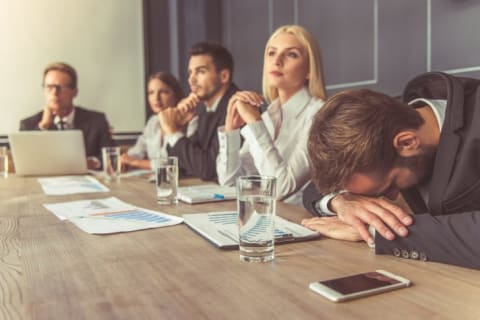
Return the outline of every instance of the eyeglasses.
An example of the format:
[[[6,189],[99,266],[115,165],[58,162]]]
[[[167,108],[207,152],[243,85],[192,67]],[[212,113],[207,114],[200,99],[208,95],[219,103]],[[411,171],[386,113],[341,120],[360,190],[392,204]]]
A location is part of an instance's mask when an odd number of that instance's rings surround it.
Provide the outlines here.
[[[55,89],[59,91],[60,92],[64,91],[67,89],[73,89],[71,85],[59,85],[49,84],[46,84],[42,85],[42,86],[46,92],[53,92]]]

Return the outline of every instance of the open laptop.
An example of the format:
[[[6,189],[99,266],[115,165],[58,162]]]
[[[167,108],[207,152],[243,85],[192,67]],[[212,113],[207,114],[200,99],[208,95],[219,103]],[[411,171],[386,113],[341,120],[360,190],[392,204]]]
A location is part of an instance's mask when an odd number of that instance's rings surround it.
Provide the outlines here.
[[[64,130],[62,131],[23,131],[9,134],[9,141],[13,159],[16,174],[21,175],[43,176],[50,175],[79,174],[87,173],[87,166],[85,148],[82,131],[78,130]]]

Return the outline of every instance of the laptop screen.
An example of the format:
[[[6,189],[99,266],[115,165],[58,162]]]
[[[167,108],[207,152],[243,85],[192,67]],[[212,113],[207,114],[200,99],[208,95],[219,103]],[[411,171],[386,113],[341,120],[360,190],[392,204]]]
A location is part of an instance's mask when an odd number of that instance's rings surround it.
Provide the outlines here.
[[[38,176],[72,174],[81,174],[87,172],[87,166],[85,148],[82,131],[78,130],[64,130],[62,131],[23,131],[9,134],[9,141],[16,174],[21,175],[31,175]]]

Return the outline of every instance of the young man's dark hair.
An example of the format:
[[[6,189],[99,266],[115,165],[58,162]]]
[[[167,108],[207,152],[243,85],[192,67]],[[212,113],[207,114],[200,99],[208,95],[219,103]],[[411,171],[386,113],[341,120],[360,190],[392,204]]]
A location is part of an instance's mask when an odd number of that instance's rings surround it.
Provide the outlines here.
[[[232,55],[226,48],[220,45],[215,43],[204,42],[200,42],[193,45],[189,50],[189,56],[204,55],[209,55],[211,56],[217,72],[226,69],[230,70],[230,83],[234,75],[233,74],[234,64]]]

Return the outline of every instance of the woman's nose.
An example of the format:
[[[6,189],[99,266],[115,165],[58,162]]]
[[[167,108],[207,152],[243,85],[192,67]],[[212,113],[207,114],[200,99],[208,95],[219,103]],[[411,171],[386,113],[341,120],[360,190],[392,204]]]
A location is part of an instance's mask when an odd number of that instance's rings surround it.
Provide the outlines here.
[[[277,66],[282,64],[283,60],[283,55],[280,54],[278,55],[273,59],[275,59],[274,62],[276,66],[277,64]]]

